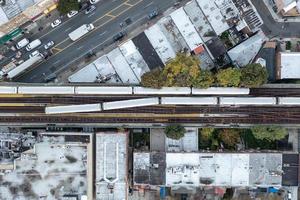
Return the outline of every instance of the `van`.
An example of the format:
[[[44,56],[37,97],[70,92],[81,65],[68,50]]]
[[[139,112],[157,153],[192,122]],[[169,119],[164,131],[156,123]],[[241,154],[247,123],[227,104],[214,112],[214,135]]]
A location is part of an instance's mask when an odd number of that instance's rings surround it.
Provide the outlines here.
[[[30,51],[35,48],[42,44],[40,40],[38,39],[37,39],[33,41],[26,46],[26,50],[29,51]]]
[[[16,48],[19,49],[23,48],[24,47],[28,44],[29,44],[29,40],[26,38],[23,39],[16,44]]]

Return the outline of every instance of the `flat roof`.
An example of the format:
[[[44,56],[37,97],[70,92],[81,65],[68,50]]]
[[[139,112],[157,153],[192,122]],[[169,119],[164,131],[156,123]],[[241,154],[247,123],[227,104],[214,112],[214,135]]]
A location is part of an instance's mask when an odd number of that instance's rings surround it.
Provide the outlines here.
[[[128,41],[119,46],[120,50],[131,68],[139,80],[141,80],[141,76],[146,72],[150,71],[150,70],[147,64],[140,53],[135,45],[132,40],[128,40]]]
[[[298,186],[299,168],[299,154],[291,153],[289,154],[287,153],[282,155],[282,168],[283,172],[282,179],[282,185],[285,186]]]
[[[171,45],[164,34],[160,29],[159,25],[155,24],[144,31],[150,42],[158,54],[162,61],[163,61],[165,65],[170,59],[175,58],[176,54]]]
[[[107,132],[96,133],[96,178],[95,182],[96,190],[96,200],[109,199],[117,199],[119,200],[126,199],[127,195],[127,144],[127,133]]]
[[[134,152],[133,157],[134,162],[133,163],[133,180],[135,185],[145,184],[148,185],[148,184],[153,185],[165,185],[166,161],[166,154],[163,152]]]
[[[196,0],[193,0],[189,2],[184,6],[185,13],[186,12],[196,29],[200,35],[203,41],[205,42],[216,36],[216,35],[208,20],[207,19],[197,3]]]
[[[215,2],[215,0],[197,0],[198,4],[210,23],[217,35],[219,35],[230,28],[225,19],[222,15],[221,12],[220,8],[218,8]]]
[[[197,32],[194,26],[185,12],[183,8],[183,7],[180,8],[172,12],[170,15],[172,19],[182,35],[190,49],[192,51],[196,48],[201,44],[203,44],[203,42],[201,38]]]
[[[15,160],[15,169],[3,175],[0,184],[1,197],[5,199],[13,199],[17,194],[20,199],[32,199],[45,197],[48,199],[58,199],[67,194],[87,195],[88,187],[91,187],[90,182],[88,179],[88,166],[93,164],[89,160],[88,149],[89,147],[83,143],[69,142],[65,141],[64,137],[58,135],[54,137],[48,136],[43,136],[39,142],[35,144],[33,152],[25,152],[21,154],[21,157]],[[10,184],[4,184],[4,182],[8,183]]]
[[[132,84],[138,84],[139,82],[139,80],[130,67],[128,63],[122,54],[119,48],[116,48],[107,54],[107,57],[111,63],[113,67],[122,81],[123,83]]]
[[[263,44],[267,39],[263,32],[261,31],[260,31],[253,36],[242,42],[228,51],[228,54],[232,61],[239,66],[244,66],[250,63],[255,57],[257,55]]]
[[[198,147],[198,128],[194,128],[188,127],[184,129],[186,129],[186,132],[183,137],[178,140],[176,140],[166,137],[165,141],[166,143],[166,150],[169,152],[195,152],[199,150]]]
[[[280,69],[281,79],[295,79],[300,78],[300,53],[296,52],[280,52],[279,57],[280,55]]]

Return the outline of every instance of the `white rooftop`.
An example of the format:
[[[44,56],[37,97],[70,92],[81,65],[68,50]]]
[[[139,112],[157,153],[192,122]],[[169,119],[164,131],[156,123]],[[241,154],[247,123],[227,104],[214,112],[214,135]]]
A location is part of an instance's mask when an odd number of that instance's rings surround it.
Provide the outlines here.
[[[119,48],[116,48],[107,54],[107,56],[109,60],[113,66],[118,75],[122,81],[123,83],[134,84],[138,84],[139,82],[139,81],[137,77],[134,73],[132,69],[130,67],[128,63],[122,54]]]
[[[120,200],[126,199],[127,195],[127,146],[127,135],[124,133],[116,133],[112,132],[110,133],[104,132],[106,133],[97,133],[96,136],[96,182],[96,200],[107,200],[109,199]]]
[[[197,32],[194,26],[182,7],[174,11],[170,14],[171,17],[177,27],[185,40],[191,51],[198,47],[199,45],[203,43],[202,39],[201,38]]]
[[[280,55],[280,69],[281,79],[295,79],[300,78],[300,53],[296,52],[290,52],[292,53],[286,52],[281,52]]]
[[[163,62],[164,64],[170,60],[170,59],[175,58],[176,54],[171,45],[167,39],[167,38],[161,30],[159,26],[159,25],[156,24],[152,26],[144,31],[147,37],[154,48]]]
[[[66,194],[78,194],[87,195],[87,146],[80,144],[64,142],[64,137],[60,136],[58,137],[43,137],[42,141],[36,144],[33,153],[23,153],[20,158],[15,160],[15,164],[16,168],[12,171],[4,174],[0,182],[0,191],[1,199],[13,199],[17,195],[19,200],[36,199],[40,199],[40,197],[44,197],[46,199],[59,199]],[[5,182],[10,184],[2,184]]]
[[[68,80],[71,82],[94,82],[101,77],[111,77],[111,79],[107,82],[111,83],[115,83],[118,79],[114,76],[116,72],[109,61],[106,56],[102,56],[100,57],[90,64],[86,66],[69,77]]]
[[[142,75],[146,72],[150,71],[149,67],[148,66],[140,53],[135,45],[132,40],[130,40],[119,46],[120,50],[127,61],[129,65],[139,80],[140,80]]]
[[[237,64],[237,65],[242,66],[249,64],[255,57],[261,48],[263,44],[267,39],[263,32],[261,31],[255,35],[249,38],[233,48],[228,51],[228,54],[232,61]]]
[[[167,153],[166,158],[166,185],[171,186],[203,186],[207,185],[216,186],[247,186],[249,183],[249,154],[243,154],[209,153]]]
[[[198,4],[210,23],[217,35],[219,35],[230,28],[225,19],[222,15],[221,13],[221,9],[216,5],[215,0],[197,0]]]
[[[185,136],[178,140],[177,140],[166,137],[166,147],[167,151],[172,152],[170,151],[177,152],[193,152],[198,151],[198,129],[196,128],[185,128],[186,130]]]

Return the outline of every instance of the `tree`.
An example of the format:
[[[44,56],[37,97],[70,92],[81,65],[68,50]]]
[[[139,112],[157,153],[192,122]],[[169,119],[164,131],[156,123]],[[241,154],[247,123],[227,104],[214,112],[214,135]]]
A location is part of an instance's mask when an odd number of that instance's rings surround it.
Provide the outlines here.
[[[228,147],[235,147],[236,144],[240,142],[240,133],[238,129],[221,129],[219,133],[219,139]]]
[[[229,68],[225,69],[222,69],[217,73],[216,78],[219,85],[225,87],[235,87],[239,86],[241,77],[241,71],[239,69],[235,68]]]
[[[142,86],[146,87],[157,88],[161,88],[164,84],[164,79],[162,77],[162,70],[158,68],[148,72],[144,73],[141,78],[141,82]]]
[[[184,87],[188,87],[192,85],[192,80],[193,80],[199,77],[200,73],[200,64],[199,59],[193,56],[187,56],[186,54],[182,53],[178,53],[175,58],[169,61],[166,65],[163,70],[163,76],[166,79],[165,86],[171,87],[173,86]]]
[[[206,127],[207,128],[203,128],[199,131],[202,131],[200,132],[201,134],[201,138],[205,140],[208,140],[212,138],[213,134],[213,133],[215,130],[214,128],[210,128]]]
[[[193,87],[198,88],[206,88],[211,87],[214,83],[214,79],[213,75],[210,71],[206,70],[201,70],[201,71],[198,77],[197,78],[192,80],[192,83]]]
[[[78,11],[79,9],[79,4],[78,0],[59,0],[57,10],[58,8],[58,11],[62,14],[66,14],[71,11],[74,10]]]
[[[168,125],[165,129],[164,131],[167,137],[173,139],[178,140],[183,137],[184,137],[184,135],[186,131],[184,127],[178,124],[173,124],[175,125]]]
[[[252,128],[251,129],[252,133],[255,138],[261,140],[274,141],[283,139],[287,134],[287,130],[285,128],[274,126],[257,126]]]
[[[253,63],[255,64],[249,64],[245,66],[241,69],[241,85],[247,87],[257,87],[267,82],[268,76],[267,69],[260,64],[259,64]]]

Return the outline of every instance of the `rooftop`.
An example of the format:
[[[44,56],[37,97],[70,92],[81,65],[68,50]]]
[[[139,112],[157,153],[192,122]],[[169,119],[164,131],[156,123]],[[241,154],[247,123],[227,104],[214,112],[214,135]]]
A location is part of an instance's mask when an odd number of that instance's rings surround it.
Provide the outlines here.
[[[230,28],[226,21],[226,19],[222,16],[221,11],[221,10],[217,5],[215,2],[217,0],[197,0],[198,4],[205,15],[207,19],[213,28],[217,35],[219,35]]]
[[[278,68],[280,74],[280,78],[283,79],[295,79],[300,78],[300,53],[298,52],[283,52],[279,53],[279,60],[280,60],[278,64],[279,65]]]
[[[20,158],[15,160],[15,169],[9,172],[1,173],[0,188],[1,197],[5,199],[13,199],[17,196],[20,199],[33,199],[37,198],[52,199],[57,199],[61,198],[65,195],[76,195],[79,197],[82,195],[86,196],[88,193],[88,177],[87,166],[93,164],[89,162],[87,144],[80,142],[67,142],[64,136],[52,136],[46,135],[41,137],[41,141],[35,144],[34,149],[23,153]]]
[[[174,152],[193,152],[198,151],[198,129],[196,128],[186,128],[186,131],[185,136],[178,140],[176,140],[169,138],[166,137],[166,150],[169,152],[173,151]]]
[[[121,200],[126,199],[127,193],[127,133],[104,132],[102,133],[96,133],[96,184],[96,200],[105,200],[112,199]]]
[[[228,51],[228,54],[232,61],[239,66],[243,66],[249,64],[255,57],[261,48],[263,44],[266,40],[267,39],[263,32],[260,31],[253,36],[242,42]]]

